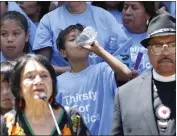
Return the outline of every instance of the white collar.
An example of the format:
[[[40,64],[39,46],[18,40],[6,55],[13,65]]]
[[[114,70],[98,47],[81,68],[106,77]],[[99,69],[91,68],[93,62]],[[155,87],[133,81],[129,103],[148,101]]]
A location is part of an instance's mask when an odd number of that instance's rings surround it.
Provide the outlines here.
[[[153,78],[158,81],[165,82],[169,82],[177,80],[176,79],[176,74],[166,77],[159,75],[153,68]]]

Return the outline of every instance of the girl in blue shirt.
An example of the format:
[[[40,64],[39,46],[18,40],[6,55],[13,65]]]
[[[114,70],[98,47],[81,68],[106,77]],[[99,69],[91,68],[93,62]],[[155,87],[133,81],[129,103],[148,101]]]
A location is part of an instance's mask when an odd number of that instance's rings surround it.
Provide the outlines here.
[[[26,19],[21,13],[14,11],[11,11],[4,13],[1,18],[1,28],[0,32],[1,38],[1,61],[14,60],[25,54],[29,52],[30,48],[28,41],[29,37],[28,30],[28,23]]]

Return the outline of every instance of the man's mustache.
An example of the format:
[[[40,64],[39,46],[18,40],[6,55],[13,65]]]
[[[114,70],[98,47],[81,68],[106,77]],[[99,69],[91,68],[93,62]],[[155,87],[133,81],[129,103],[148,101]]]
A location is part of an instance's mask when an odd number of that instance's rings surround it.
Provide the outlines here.
[[[164,60],[166,59],[167,60],[171,61],[173,64],[173,60],[170,58],[165,56],[165,57],[160,58],[158,61],[158,63],[160,63]]]

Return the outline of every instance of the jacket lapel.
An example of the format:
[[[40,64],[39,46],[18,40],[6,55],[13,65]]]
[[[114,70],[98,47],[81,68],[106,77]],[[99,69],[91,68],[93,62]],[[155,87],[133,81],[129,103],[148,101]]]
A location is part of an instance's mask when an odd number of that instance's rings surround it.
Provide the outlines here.
[[[143,108],[145,120],[147,121],[149,128],[150,129],[152,134],[154,135],[158,135],[158,132],[156,123],[153,109],[152,96],[152,92],[151,88],[152,84],[152,74],[150,70],[147,74],[142,75],[142,81],[143,79],[142,83],[139,94],[140,94],[140,97],[143,105],[142,109]]]

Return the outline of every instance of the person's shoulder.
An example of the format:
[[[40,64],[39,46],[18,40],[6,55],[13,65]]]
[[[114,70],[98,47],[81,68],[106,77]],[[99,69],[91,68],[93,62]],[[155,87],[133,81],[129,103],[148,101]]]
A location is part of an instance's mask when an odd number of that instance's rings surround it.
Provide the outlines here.
[[[97,6],[91,5],[90,6],[91,8],[95,10],[104,11],[106,10],[102,8]]]
[[[102,63],[93,64],[88,66],[87,69],[87,73],[93,73],[94,71],[94,74],[102,72],[101,73],[103,72],[103,69],[108,69],[111,67],[105,62],[100,62]]]
[[[98,63],[93,65],[92,66],[91,64],[92,68],[100,67],[98,68],[104,68],[102,67],[106,68],[110,68],[111,67],[107,64],[109,63],[103,62]]]
[[[65,72],[61,74],[56,77],[57,79],[58,80],[63,78],[68,77],[70,72],[68,71],[66,72]]]
[[[54,10],[49,12],[42,17],[45,18],[51,18],[55,17],[56,18],[58,14],[59,16],[61,9],[62,11],[62,7],[59,7]]]
[[[100,17],[105,17],[105,15],[111,16],[113,16],[111,13],[104,9],[103,8],[92,5],[90,5],[93,11],[96,11],[93,13],[99,13],[104,14],[104,16],[97,16]]]
[[[127,83],[120,87],[118,91],[120,93],[118,94],[123,94],[128,92],[129,93],[136,91],[137,91],[137,90],[143,82],[146,82],[146,78],[150,76],[151,76],[151,71],[147,71],[143,73],[134,79],[131,80]]]
[[[15,119],[16,111],[14,109],[8,112],[3,116],[5,121],[5,124],[6,122],[8,126],[12,125],[15,121]]]
[[[13,118],[15,116],[16,112],[13,108],[11,111],[7,112],[4,116],[4,118],[8,118],[6,117]]]

